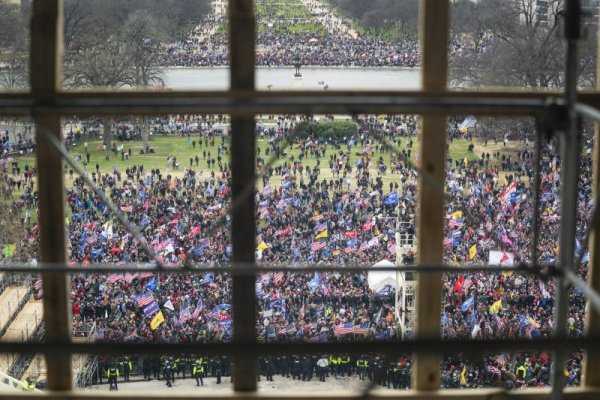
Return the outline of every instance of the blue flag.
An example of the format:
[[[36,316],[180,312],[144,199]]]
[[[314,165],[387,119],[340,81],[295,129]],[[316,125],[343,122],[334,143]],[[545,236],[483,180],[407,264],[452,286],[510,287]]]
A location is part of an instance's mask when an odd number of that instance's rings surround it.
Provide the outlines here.
[[[316,290],[320,287],[322,282],[321,279],[321,278],[317,272],[315,272],[313,278],[310,282],[309,280],[308,286],[311,291],[315,291]]]
[[[386,197],[383,202],[384,205],[394,205],[398,204],[398,193],[396,192],[391,192]]]
[[[214,280],[214,274],[212,273],[207,273],[199,283],[202,285],[209,284],[207,283],[212,283]]]
[[[151,317],[159,311],[159,307],[155,300],[151,303],[143,309],[144,314],[146,318],[150,318]]]
[[[150,290],[153,291],[157,289],[157,282],[156,277],[153,276],[147,283],[146,286],[146,290]]]
[[[471,295],[468,299],[463,302],[461,306],[461,310],[463,313],[468,311],[468,309],[472,307],[474,304],[474,295]]]
[[[103,248],[98,248],[96,249],[92,249],[91,253],[92,259],[93,260],[95,260],[99,258],[103,253]]]

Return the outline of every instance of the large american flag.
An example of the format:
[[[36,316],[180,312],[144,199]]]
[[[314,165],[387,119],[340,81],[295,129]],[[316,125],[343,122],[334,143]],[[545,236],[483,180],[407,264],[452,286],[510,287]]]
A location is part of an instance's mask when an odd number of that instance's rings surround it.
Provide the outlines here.
[[[326,244],[318,242],[313,242],[310,249],[312,253],[313,252],[316,252],[325,248],[326,248]]]
[[[275,284],[280,284],[284,279],[284,274],[283,272],[279,272],[274,275],[274,279],[273,280]]]
[[[127,272],[124,277],[126,283],[131,284],[133,280],[139,277],[139,274],[137,273],[132,274],[128,272]]]
[[[120,280],[124,279],[123,276],[123,275],[115,273],[112,274],[107,277],[107,282],[113,284]]]
[[[336,336],[340,336],[348,334],[352,334],[354,331],[354,326],[352,322],[347,322],[349,323],[342,324],[335,326],[334,331],[334,335]]]
[[[370,323],[367,322],[354,326],[354,333],[357,334],[368,334],[369,332],[369,324]]]
[[[154,296],[153,298],[152,294],[145,294],[143,295],[137,299],[137,303],[140,308],[142,308],[150,304],[154,301]]]

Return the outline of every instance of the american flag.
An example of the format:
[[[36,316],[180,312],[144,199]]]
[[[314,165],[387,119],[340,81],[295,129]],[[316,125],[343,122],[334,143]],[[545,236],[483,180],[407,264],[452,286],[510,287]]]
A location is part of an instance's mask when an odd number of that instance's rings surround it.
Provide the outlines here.
[[[443,243],[444,246],[447,247],[451,247],[453,242],[453,239],[451,238],[444,238]]]
[[[124,277],[126,283],[131,284],[133,280],[139,277],[139,274],[137,273],[132,274],[128,272],[127,272]]]
[[[319,242],[313,242],[310,249],[312,253],[323,249],[326,248],[326,244]]]
[[[118,281],[123,279],[123,275],[115,273],[112,274],[108,276],[110,277],[107,278],[107,282],[113,284],[117,282]]]
[[[362,242],[358,250],[360,252],[362,252],[368,249],[369,247],[369,245],[367,241],[363,241],[365,242]]]
[[[290,324],[280,329],[278,332],[279,335],[290,334],[292,334],[296,332],[296,328],[294,323],[290,323]]]
[[[496,367],[492,365],[488,365],[487,368],[487,372],[494,375],[501,376],[501,370]]]
[[[288,225],[287,227],[281,230],[276,231],[274,235],[276,237],[285,236],[291,233],[291,226]]]
[[[103,328],[99,328],[96,332],[95,334],[95,338],[98,339],[104,339],[105,335],[105,332]]]
[[[340,336],[348,334],[352,334],[354,330],[354,327],[352,322],[347,322],[349,323],[342,324],[335,326],[334,331],[334,335],[336,336]]]
[[[140,280],[141,279],[149,278],[153,276],[153,273],[151,272],[141,272],[143,273],[139,273]]]
[[[274,283],[276,284],[280,284],[284,279],[284,274],[283,272],[279,272],[274,275]]]
[[[369,332],[369,324],[370,323],[367,322],[354,326],[354,333],[359,334],[368,334]]]
[[[357,251],[356,247],[346,247],[344,251],[345,251],[346,255],[347,254],[353,253]]]
[[[197,305],[193,313],[192,314],[192,318],[194,319],[198,319],[203,308],[203,305],[202,298],[199,298],[197,304]]]
[[[321,335],[316,335],[307,339],[307,342],[316,343],[321,341]]]
[[[499,315],[496,314],[495,316],[495,320],[498,330],[501,331],[504,329],[505,325],[504,321],[502,319]]]
[[[315,232],[321,232],[328,228],[326,227],[328,226],[327,222],[323,222],[323,223],[317,225],[314,229]]]
[[[152,294],[143,294],[138,300],[137,298],[137,303],[140,308],[142,308],[150,304],[154,301]]]
[[[303,303],[301,307],[299,310],[299,314],[302,316],[304,316],[305,312],[305,306]]]
[[[396,243],[394,241],[390,241],[388,244],[387,248],[390,253],[395,256],[396,254]]]
[[[130,341],[135,339],[136,337],[137,339],[137,329],[128,334],[124,337],[124,341]]]
[[[35,290],[39,290],[38,291],[42,288],[42,281],[43,280],[39,279],[35,282],[34,286]]]
[[[185,324],[188,320],[192,318],[192,314],[190,312],[188,308],[183,308],[185,309],[180,310],[179,319],[180,323]]]

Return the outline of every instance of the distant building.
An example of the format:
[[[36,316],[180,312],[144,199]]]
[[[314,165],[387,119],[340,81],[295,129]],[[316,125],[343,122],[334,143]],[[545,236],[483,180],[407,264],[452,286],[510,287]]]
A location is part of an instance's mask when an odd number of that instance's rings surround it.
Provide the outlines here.
[[[549,19],[554,18],[559,7],[563,7],[564,0],[559,2],[551,0],[532,0],[532,9],[533,7],[535,17],[539,22],[546,23],[550,22]],[[580,0],[583,12],[584,12],[584,24],[598,26],[598,17],[600,4],[600,0]]]
[[[546,24],[552,19],[558,10],[563,5],[565,0],[560,1],[550,0],[529,0],[522,3],[521,7],[525,7],[530,8],[531,12],[527,12],[532,14],[533,20],[532,22],[538,22]],[[580,0],[584,14],[584,25],[590,25],[597,26],[600,6],[600,0]],[[520,17],[521,22],[526,23],[526,16],[524,12]],[[475,3],[480,3],[486,0],[470,0]],[[522,0],[512,0],[512,1],[521,3]],[[450,1],[454,2],[457,0],[452,0]]]

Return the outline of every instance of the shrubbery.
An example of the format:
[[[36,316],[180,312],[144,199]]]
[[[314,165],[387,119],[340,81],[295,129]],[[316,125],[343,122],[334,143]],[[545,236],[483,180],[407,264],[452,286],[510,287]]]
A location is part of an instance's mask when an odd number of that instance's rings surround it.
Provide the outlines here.
[[[332,138],[338,141],[343,140],[344,138],[348,139],[357,133],[358,129],[357,125],[351,121],[305,121],[298,124],[295,128],[298,138],[304,139],[308,137],[321,138],[325,139]]]

